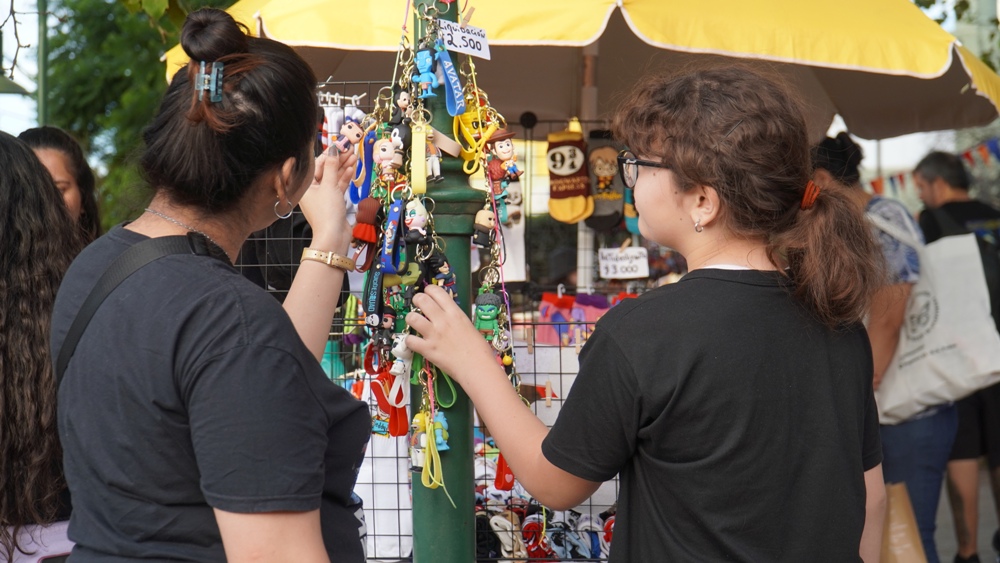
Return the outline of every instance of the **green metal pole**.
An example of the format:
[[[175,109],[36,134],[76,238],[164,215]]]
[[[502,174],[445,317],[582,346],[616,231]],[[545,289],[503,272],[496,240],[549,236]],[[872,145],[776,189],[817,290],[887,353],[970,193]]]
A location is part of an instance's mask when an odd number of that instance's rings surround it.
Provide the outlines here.
[[[37,62],[37,86],[36,90],[37,100],[37,119],[40,126],[48,125],[48,106],[47,102],[48,92],[48,57],[47,24],[48,11],[47,6],[47,0],[38,0],[37,4],[38,12],[38,39]]]
[[[449,428],[449,449],[440,454],[445,485],[455,504],[454,508],[442,489],[429,489],[420,484],[420,474],[413,473],[412,495],[413,507],[413,549],[414,563],[472,563],[475,559],[475,536],[472,407],[467,395],[457,386],[457,396],[454,406],[445,410]],[[468,311],[473,300],[470,276],[470,238],[473,233],[474,214],[484,205],[485,194],[468,187],[467,178],[461,169],[461,160],[454,158],[443,158],[441,165],[444,181],[429,188],[427,195],[434,200],[433,210],[435,231],[443,240],[446,255],[456,279],[458,302]],[[446,109],[443,94],[423,100],[432,114],[432,126],[440,132],[452,135],[452,119]],[[456,22],[458,2],[454,2],[443,18]],[[413,387],[413,413],[419,409],[420,387]],[[419,14],[422,6],[436,5],[434,0],[414,0]],[[423,35],[423,27],[418,18],[415,29],[417,38]],[[448,7],[439,1],[436,6],[443,11]]]

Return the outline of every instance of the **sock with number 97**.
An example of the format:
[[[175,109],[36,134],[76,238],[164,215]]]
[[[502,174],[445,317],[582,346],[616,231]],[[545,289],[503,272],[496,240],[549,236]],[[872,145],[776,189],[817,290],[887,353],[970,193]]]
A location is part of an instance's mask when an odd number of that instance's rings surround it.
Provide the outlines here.
[[[549,212],[554,219],[566,223],[576,223],[589,217],[594,209],[594,200],[590,193],[590,184],[586,156],[586,147],[579,121],[573,120],[567,130],[548,134],[547,164],[549,172],[550,186]]]

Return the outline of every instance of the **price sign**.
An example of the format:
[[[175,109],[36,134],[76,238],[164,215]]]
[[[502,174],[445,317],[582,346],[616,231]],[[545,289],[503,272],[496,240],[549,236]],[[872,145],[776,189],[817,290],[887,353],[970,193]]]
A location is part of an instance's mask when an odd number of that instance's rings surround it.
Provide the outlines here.
[[[648,254],[646,249],[642,247],[628,247],[623,249],[615,248],[605,248],[599,249],[598,257],[599,263],[599,274],[602,279],[643,279],[649,277]]]
[[[490,52],[485,30],[481,28],[470,26],[461,27],[458,23],[439,19],[439,36],[444,43],[448,51],[462,53],[490,61]]]

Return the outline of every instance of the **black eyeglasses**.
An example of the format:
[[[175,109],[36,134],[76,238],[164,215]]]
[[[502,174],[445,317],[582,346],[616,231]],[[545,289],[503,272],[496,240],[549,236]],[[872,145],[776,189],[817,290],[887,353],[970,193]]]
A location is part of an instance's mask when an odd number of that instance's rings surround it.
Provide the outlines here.
[[[626,150],[622,150],[617,157],[618,166],[620,175],[626,187],[630,189],[634,188],[638,178],[639,168],[641,166],[653,167],[665,169],[671,168],[663,163],[637,159],[633,152]]]

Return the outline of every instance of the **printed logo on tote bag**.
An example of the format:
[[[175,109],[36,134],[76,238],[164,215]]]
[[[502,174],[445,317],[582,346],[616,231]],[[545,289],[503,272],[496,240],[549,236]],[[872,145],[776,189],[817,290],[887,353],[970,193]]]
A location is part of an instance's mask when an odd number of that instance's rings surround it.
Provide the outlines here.
[[[933,330],[937,322],[939,313],[939,303],[932,293],[925,291],[912,293],[907,308],[907,321],[904,325],[906,330],[906,335],[909,340],[918,340]]]

